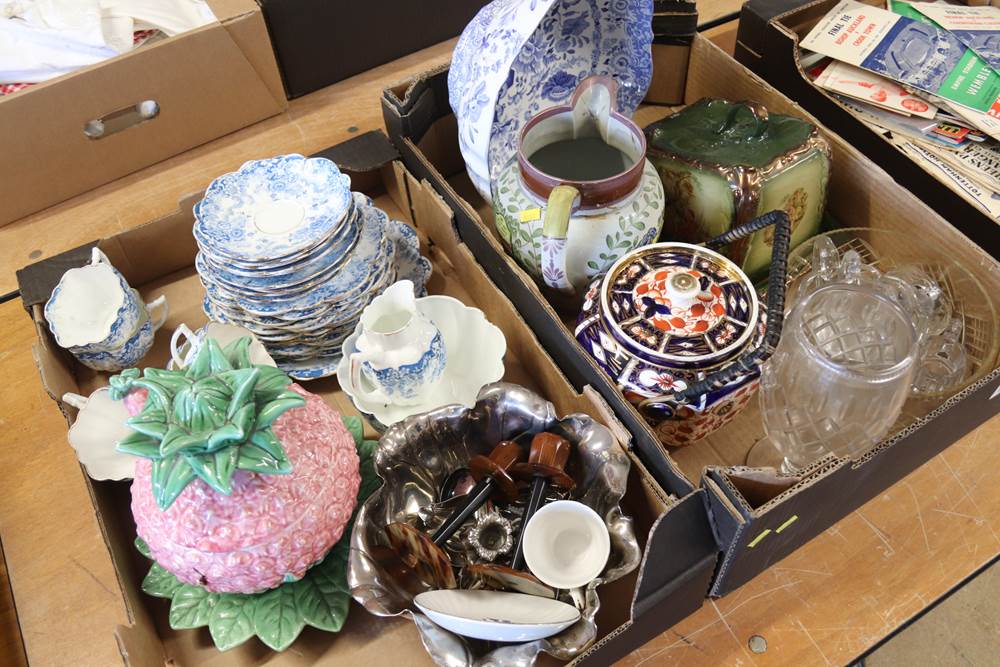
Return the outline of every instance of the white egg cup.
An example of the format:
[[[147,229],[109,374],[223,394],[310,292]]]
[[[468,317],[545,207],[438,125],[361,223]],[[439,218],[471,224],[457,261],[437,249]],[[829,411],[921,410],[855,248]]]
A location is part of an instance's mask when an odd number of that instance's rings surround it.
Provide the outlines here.
[[[584,586],[601,574],[605,567],[610,554],[610,537],[605,522],[594,510],[580,502],[569,500],[558,500],[542,507],[530,519],[524,529],[523,546],[525,561],[532,574],[545,584],[560,589],[571,589]]]

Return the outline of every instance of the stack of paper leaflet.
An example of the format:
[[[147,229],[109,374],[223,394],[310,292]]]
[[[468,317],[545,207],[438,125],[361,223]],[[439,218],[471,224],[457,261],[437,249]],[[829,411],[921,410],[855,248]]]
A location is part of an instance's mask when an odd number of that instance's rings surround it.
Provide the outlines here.
[[[799,45],[816,54],[803,56],[803,64],[827,57],[834,59],[811,69],[816,85],[829,91],[862,120],[884,134],[897,147],[956,190],[963,192],[994,218],[1000,220],[1000,71],[1000,8],[959,6],[940,3],[907,3],[890,0],[890,11],[846,0],[827,13]]]

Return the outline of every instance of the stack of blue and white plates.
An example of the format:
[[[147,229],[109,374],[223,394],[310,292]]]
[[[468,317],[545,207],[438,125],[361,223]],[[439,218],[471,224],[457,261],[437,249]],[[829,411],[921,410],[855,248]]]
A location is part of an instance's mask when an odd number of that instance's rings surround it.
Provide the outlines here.
[[[238,171],[220,176],[208,187],[204,199],[195,206],[194,234],[200,249],[195,264],[206,291],[204,309],[210,320],[242,326],[255,334],[281,368],[296,379],[311,379],[334,374],[341,355],[341,345],[355,327],[364,307],[394,281],[409,278],[422,293],[431,269],[428,261],[420,256],[417,235],[407,224],[391,220],[364,195],[350,192],[350,181],[330,160],[290,155],[245,163]]]

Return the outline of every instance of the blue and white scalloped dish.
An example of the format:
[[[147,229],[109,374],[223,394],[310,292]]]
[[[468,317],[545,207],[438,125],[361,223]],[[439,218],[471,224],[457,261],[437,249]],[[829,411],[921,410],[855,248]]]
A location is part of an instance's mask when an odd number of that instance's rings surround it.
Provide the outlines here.
[[[238,170],[216,178],[207,189],[204,197],[194,208],[195,219],[194,234],[200,245],[216,255],[244,262],[275,261],[309,251],[336,233],[351,209],[350,179],[329,160],[292,154],[247,162]]]

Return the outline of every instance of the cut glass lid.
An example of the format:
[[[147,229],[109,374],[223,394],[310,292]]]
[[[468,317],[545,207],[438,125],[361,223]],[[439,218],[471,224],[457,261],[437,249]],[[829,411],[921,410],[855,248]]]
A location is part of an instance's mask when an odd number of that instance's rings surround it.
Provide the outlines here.
[[[673,361],[689,365],[698,361],[711,365],[732,357],[742,351],[758,323],[758,297],[750,281],[734,263],[717,253],[702,247],[683,243],[661,243],[645,247],[625,256],[614,265],[605,278],[601,297],[603,310],[615,337],[635,351],[662,361]]]

